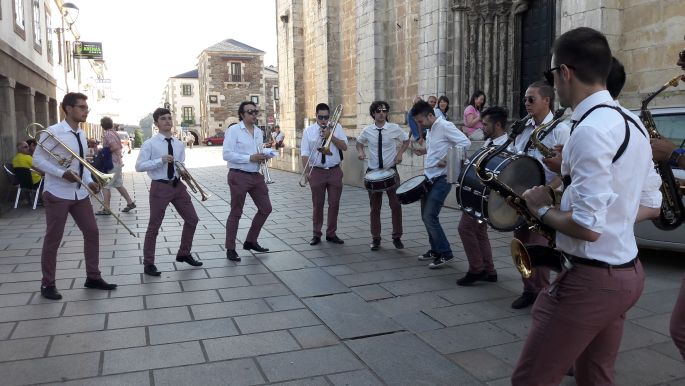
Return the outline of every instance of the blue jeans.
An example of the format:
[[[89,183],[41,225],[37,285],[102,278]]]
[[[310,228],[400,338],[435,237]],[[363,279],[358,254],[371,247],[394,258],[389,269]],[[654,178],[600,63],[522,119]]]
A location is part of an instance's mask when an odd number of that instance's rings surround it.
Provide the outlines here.
[[[451,185],[447,183],[445,176],[441,176],[434,181],[431,189],[421,200],[421,215],[428,234],[431,250],[435,253],[444,257],[449,257],[453,256],[451,248],[448,240],[439,221],[439,214],[443,206],[445,200],[451,189]]]

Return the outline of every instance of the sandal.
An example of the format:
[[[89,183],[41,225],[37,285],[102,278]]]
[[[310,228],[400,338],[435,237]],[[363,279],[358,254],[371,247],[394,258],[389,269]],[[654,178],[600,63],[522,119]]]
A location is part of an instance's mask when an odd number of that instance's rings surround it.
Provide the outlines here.
[[[111,212],[109,210],[103,209],[95,213],[97,215],[111,215]]]
[[[133,203],[127,205],[127,206],[120,211],[124,212],[129,212],[131,210],[136,208],[136,206],[135,202],[131,202]]]

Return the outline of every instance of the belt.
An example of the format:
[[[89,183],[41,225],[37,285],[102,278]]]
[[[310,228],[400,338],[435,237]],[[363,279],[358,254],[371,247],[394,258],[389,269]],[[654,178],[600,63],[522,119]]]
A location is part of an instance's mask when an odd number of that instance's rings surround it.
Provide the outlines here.
[[[633,259],[626,263],[618,265],[613,265],[599,260],[589,259],[571,255],[564,253],[571,263],[576,264],[580,264],[585,265],[602,268],[614,268],[612,269],[629,268],[634,267],[638,261],[637,257]]]
[[[178,183],[179,179],[180,178],[176,178],[169,180],[165,179],[161,179],[153,180],[153,182],[156,182],[166,184],[174,185],[174,186]]]
[[[339,164],[332,166],[328,167],[314,166],[315,168],[320,169],[326,170],[338,168],[340,165]]]
[[[255,175],[260,173],[258,172],[251,172],[240,169],[234,168],[230,168],[229,171],[234,172],[242,173],[244,174]]]

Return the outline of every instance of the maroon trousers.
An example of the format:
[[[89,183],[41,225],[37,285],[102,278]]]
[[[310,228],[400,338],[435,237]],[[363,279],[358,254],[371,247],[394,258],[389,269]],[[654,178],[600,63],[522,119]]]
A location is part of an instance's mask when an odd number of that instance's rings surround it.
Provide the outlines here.
[[[343,185],[342,181],[343,173],[340,167],[325,169],[314,167],[311,173],[309,180],[312,195],[313,211],[313,235],[317,237],[322,237],[323,215],[324,204],[326,197],[326,193],[328,193],[328,208],[326,236],[331,237],[336,235],[337,227],[337,220],[339,209],[340,198],[342,194]]]
[[[485,271],[491,274],[496,273],[493,261],[492,253],[487,231],[487,225],[484,221],[479,223],[479,221],[464,213],[463,212],[458,226],[458,230],[469,264],[468,272],[474,274],[478,274]]]
[[[63,236],[67,215],[70,214],[81,231],[84,238],[84,253],[86,268],[86,277],[92,279],[97,279],[101,277],[99,266],[99,232],[89,197],[79,200],[68,200],[59,198],[46,191],[43,195],[43,202],[45,207],[46,221],[46,231],[41,255],[42,281],[42,286],[51,286],[55,284],[57,252]]]
[[[272,209],[267,186],[262,175],[258,173],[243,173],[230,170],[227,177],[231,198],[231,210],[227,219],[226,228],[226,235],[225,248],[235,250],[236,238],[240,219],[242,216],[246,195],[249,194],[258,209],[255,214],[245,240],[247,242],[256,243],[261,230]]]
[[[550,268],[541,266],[539,267],[534,267],[532,271],[532,276],[529,278],[522,277],[522,281],[524,286],[524,292],[527,292],[537,294],[546,287],[549,287],[549,282]],[[514,231],[514,237],[520,240],[525,245],[548,245],[548,242],[546,238],[538,233],[531,231],[525,226]],[[531,256],[531,260],[535,260],[535,256]]]
[[[683,276],[680,292],[671,316],[670,329],[671,336],[675,344],[679,350],[684,360],[685,358],[685,276]]]
[[[402,207],[396,194],[396,190],[400,182],[399,175],[395,174],[395,178],[396,186],[393,188],[386,191],[388,197],[389,205],[391,209],[392,227],[392,239],[400,239],[403,233],[402,222]],[[372,239],[381,239],[381,221],[380,216],[383,197],[383,192],[377,192],[371,193],[369,190],[370,208],[370,228]]]
[[[637,301],[644,287],[644,272],[639,260],[634,267],[617,269],[596,267],[575,263],[571,269],[560,274],[553,284],[554,292],[544,291],[540,293],[533,308],[533,320],[529,333],[512,378],[512,386],[558,385],[569,368],[574,367],[577,385],[614,385],[614,365],[622,336],[626,313]]]
[[[152,181],[150,189],[149,201],[150,209],[150,217],[145,237],[143,251],[143,265],[150,265],[155,263],[155,252],[157,236],[165,215],[166,208],[171,203],[184,221],[183,231],[181,237],[181,243],[176,256],[183,256],[190,255],[194,235],[197,224],[199,220],[194,207],[190,196],[187,191],[186,185],[179,180],[175,187],[171,184]]]

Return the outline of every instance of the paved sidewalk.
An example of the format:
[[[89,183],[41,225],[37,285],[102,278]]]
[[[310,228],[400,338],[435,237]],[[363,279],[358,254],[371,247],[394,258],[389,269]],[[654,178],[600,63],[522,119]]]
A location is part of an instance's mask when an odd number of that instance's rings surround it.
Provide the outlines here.
[[[101,269],[106,280],[119,284],[118,290],[107,292],[83,289],[84,271],[81,233],[69,219],[58,260],[57,284],[64,297],[59,303],[40,298],[40,255],[45,227],[43,209],[19,208],[0,218],[0,372],[2,385],[66,382],[70,385],[234,385],[275,384],[302,385],[507,385],[530,324],[529,310],[511,310],[510,305],[523,288],[509,257],[509,234],[490,232],[500,282],[458,288],[454,283],[468,268],[456,230],[460,212],[445,208],[440,217],[452,243],[457,261],[446,269],[430,270],[416,258],[428,249],[426,232],[420,219],[418,204],[404,206],[405,250],[394,250],[390,237],[390,215],[386,204],[383,210],[383,243],[380,251],[370,251],[367,191],[346,186],[343,192],[338,234],[346,242],[342,247],[325,242],[311,247],[311,201],[308,189],[297,186],[299,175],[272,170],[273,185],[269,186],[274,209],[258,242],[272,251],[257,255],[238,250],[243,259],[239,265],[226,260],[224,251],[225,223],[229,209],[225,165],[189,169],[213,196],[206,202],[195,201],[200,219],[192,253],[205,263],[199,270],[173,261],[180,239],[182,219],[169,208],[157,244],[157,266],[164,274],[156,278],[142,275],[142,244],[149,213],[148,197],[149,179],[142,173],[125,173],[124,180],[139,208],[119,216],[141,237],[133,238],[110,217],[98,217],[101,243]],[[629,315],[616,368],[618,385],[685,385],[685,367],[668,334],[668,323],[685,265],[683,260],[660,258],[656,252],[644,261],[648,275],[645,293]],[[220,149],[189,149],[189,167],[220,156]],[[126,205],[115,191],[112,206],[117,212]],[[250,222],[244,217],[237,237],[242,242]],[[244,216],[251,218],[256,209],[248,198]],[[563,385],[575,384],[568,376]]]

